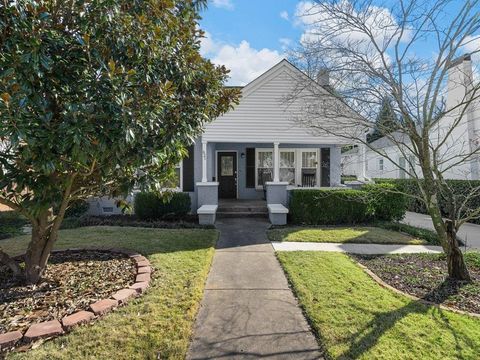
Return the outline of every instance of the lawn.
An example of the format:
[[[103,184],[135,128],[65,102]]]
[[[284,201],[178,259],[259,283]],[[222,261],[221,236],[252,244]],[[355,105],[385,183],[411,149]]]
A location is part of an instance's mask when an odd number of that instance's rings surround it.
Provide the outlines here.
[[[216,230],[185,229],[175,230],[119,227],[83,227],[70,230],[62,230],[56,248],[83,247],[93,246],[100,247],[120,247],[135,250],[147,256],[155,270],[151,287],[145,295],[101,319],[91,326],[78,328],[68,335],[47,342],[35,350],[24,353],[10,353],[8,359],[112,359],[184,359],[187,351],[194,321],[201,298],[213,255],[214,247],[218,234]],[[29,237],[24,236],[0,241],[0,247],[12,254],[18,254],[24,251]]]
[[[477,359],[480,352],[480,319],[445,311],[410,300],[380,286],[367,275],[346,254],[317,252],[280,252],[278,256],[308,318],[321,342],[331,357],[335,359],[384,359],[388,360],[405,359]]]
[[[271,241],[308,242],[352,243],[366,243],[389,244],[413,244],[411,245],[428,244],[425,240],[403,233],[375,227],[356,227],[348,226],[346,227],[290,227],[273,229],[268,231],[268,236]]]

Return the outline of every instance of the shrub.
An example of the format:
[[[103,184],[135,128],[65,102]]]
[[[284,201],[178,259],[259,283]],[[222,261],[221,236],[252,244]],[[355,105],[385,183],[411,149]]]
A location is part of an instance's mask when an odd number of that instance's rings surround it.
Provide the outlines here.
[[[72,218],[79,217],[83,215],[88,211],[89,207],[89,205],[87,201],[83,200],[77,200],[73,202],[72,202],[69,207],[66,211],[65,214],[65,218]]]
[[[23,227],[30,223],[26,218],[15,211],[4,211],[0,213],[0,239],[3,239],[23,234]]]
[[[392,185],[373,185],[367,186],[359,190],[347,189],[297,189],[291,191],[289,207],[291,221],[297,224],[320,225],[351,224],[365,223],[377,220],[385,220],[389,221],[402,219],[406,210],[406,203],[404,195],[392,192],[396,188]]]
[[[292,190],[289,205],[292,223],[303,224],[308,224],[312,225],[356,223],[361,223],[367,221],[367,203],[362,201],[363,193],[361,190],[324,190],[313,189],[309,190]]]
[[[399,192],[394,184],[384,183],[386,184],[365,185],[361,190],[369,192],[368,201],[369,206],[368,211],[374,220],[383,220],[387,221],[396,220],[401,220],[405,215],[407,204],[407,196]]]
[[[191,206],[191,200],[189,194],[180,192],[171,193],[162,195],[158,195],[154,193],[140,193],[136,194],[134,204],[134,210],[137,217],[142,220],[153,220],[171,218],[175,217],[180,218],[185,217],[190,212]]]
[[[351,181],[355,181],[357,180],[357,176],[355,175],[342,175],[341,178],[341,183],[344,184],[346,182]]]
[[[395,185],[399,191],[412,195],[421,196],[416,180],[412,179],[373,179],[378,184],[383,184],[387,183]],[[445,180],[451,189],[452,188],[456,196],[461,200],[462,200],[464,196],[470,192],[472,188],[480,187],[480,180]],[[407,210],[418,213],[427,214],[427,210],[423,202],[417,199],[411,197],[407,197]],[[471,209],[475,209],[480,207],[480,195],[474,197],[468,202],[467,207]],[[444,198],[439,198],[441,209],[443,216],[449,216],[447,205],[448,201]],[[470,221],[474,223],[480,224],[480,218]]]

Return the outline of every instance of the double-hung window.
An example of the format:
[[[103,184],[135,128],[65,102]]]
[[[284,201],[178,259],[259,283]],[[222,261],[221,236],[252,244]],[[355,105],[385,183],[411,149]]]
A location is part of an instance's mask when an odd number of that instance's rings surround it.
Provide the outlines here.
[[[382,158],[381,157],[378,161],[378,167],[379,171],[384,171],[384,159]]]
[[[265,182],[273,180],[273,149],[257,149],[256,154],[256,163],[257,167],[256,174],[256,183],[258,187],[262,187]]]
[[[320,173],[319,166],[319,149],[293,149],[279,148],[279,180],[282,182],[287,182],[291,185],[296,185],[306,187],[313,187],[318,186]],[[255,182],[257,188],[261,188],[265,182],[273,180],[274,167],[273,156],[273,149],[265,149],[257,148],[256,151],[255,173],[256,177]]]
[[[290,185],[294,185],[296,182],[296,178],[295,150],[280,150],[280,156],[279,171],[280,181],[284,182],[288,182]]]
[[[305,187],[315,187],[317,183],[318,167],[318,150],[301,150],[301,185]]]

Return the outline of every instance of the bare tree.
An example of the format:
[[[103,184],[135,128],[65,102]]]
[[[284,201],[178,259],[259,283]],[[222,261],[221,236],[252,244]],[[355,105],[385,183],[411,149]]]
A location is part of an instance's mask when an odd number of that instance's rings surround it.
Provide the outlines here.
[[[480,209],[470,207],[471,199],[480,195],[480,188],[473,186],[461,194],[455,193],[445,178],[452,170],[462,169],[478,176],[480,119],[476,119],[479,101],[480,85],[469,66],[478,49],[465,56],[460,56],[467,49],[472,50],[474,42],[479,40],[480,16],[480,0],[453,1],[449,0],[402,0],[380,4],[371,0],[321,0],[304,7],[303,22],[308,25],[299,48],[292,56],[295,63],[311,75],[329,73],[330,83],[320,87],[302,79],[292,97],[307,96],[316,100],[313,105],[306,106],[300,122],[314,131],[346,138],[359,145],[361,150],[367,148],[394,164],[417,183],[419,191],[417,198],[425,204],[448,260],[448,274],[452,279],[471,280],[457,241],[457,232],[462,224],[480,216]],[[396,156],[368,143],[365,134],[375,126],[374,119],[386,95],[391,99],[399,121],[398,130],[392,133],[386,131],[384,137],[397,148]],[[446,199],[448,206],[448,218],[443,219],[440,203],[441,198]],[[330,117],[335,121],[324,121]]]

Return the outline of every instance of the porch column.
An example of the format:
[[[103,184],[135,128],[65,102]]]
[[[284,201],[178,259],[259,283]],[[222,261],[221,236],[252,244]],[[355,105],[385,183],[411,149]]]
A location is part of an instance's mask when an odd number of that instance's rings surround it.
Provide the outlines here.
[[[367,159],[366,154],[366,149],[365,145],[361,144],[362,145],[359,145],[360,154],[361,164],[360,180],[365,180],[366,178],[366,163]]]
[[[207,143],[206,141],[202,141],[202,182],[205,183],[207,182]]]
[[[273,161],[274,169],[274,173],[273,182],[277,183],[277,182],[281,181],[279,179],[279,164],[280,160],[279,149],[279,143],[275,141],[274,146]]]

